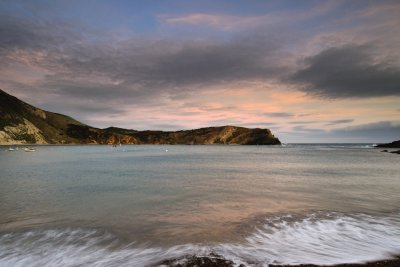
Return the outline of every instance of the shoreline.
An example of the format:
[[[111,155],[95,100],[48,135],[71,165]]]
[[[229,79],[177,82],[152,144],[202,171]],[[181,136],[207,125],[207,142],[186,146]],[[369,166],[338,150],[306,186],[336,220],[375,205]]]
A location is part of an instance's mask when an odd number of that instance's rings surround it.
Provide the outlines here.
[[[310,264],[290,265],[280,265],[270,264],[269,267],[328,267],[326,266],[333,267],[399,267],[400,265],[400,258],[394,258],[396,259],[391,259],[372,261],[373,262],[359,263],[349,263],[330,265],[320,265]]]
[[[215,254],[211,254],[208,256],[198,256],[188,255],[184,257],[180,258],[165,260],[151,267],[161,266],[166,267],[232,267],[236,266],[241,267],[247,267],[242,264],[238,265],[229,260],[225,259],[219,255]],[[397,256],[392,259],[378,260],[369,262],[361,263],[346,263],[329,265],[309,264],[296,264],[292,265],[288,264],[268,264],[269,267],[400,267],[400,257]],[[249,263],[255,266],[259,267],[263,266],[256,263]]]

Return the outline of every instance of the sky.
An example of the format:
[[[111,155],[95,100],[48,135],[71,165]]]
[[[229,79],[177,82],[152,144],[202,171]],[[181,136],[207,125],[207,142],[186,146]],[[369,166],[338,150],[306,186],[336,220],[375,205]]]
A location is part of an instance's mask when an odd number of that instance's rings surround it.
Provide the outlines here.
[[[225,0],[163,0],[141,1],[119,0],[27,0],[1,0],[0,5],[0,88],[31,104],[47,110],[68,115],[92,126],[103,128],[111,126],[142,130],[178,130],[214,126],[231,125],[255,128],[269,128],[284,143],[354,142],[367,143],[387,142],[400,139],[400,2],[380,0],[275,0]]]

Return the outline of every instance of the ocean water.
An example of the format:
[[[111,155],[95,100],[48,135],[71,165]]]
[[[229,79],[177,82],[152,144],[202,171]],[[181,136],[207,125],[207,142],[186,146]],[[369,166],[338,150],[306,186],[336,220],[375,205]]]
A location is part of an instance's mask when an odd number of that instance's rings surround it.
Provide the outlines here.
[[[325,144],[281,146],[173,146],[149,145],[112,147],[108,146],[37,146],[37,152],[7,151],[8,147],[0,147],[0,266],[159,266],[163,260],[180,258],[189,255],[207,256],[217,254],[239,265],[254,266],[267,266],[272,263],[291,264],[311,263],[326,264],[361,262],[389,258],[400,253],[400,155],[383,153],[367,144]]]

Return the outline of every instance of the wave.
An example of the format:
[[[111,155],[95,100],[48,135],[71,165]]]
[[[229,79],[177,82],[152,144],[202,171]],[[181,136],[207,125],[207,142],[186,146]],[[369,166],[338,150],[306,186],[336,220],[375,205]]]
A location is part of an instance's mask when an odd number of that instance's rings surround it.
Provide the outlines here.
[[[396,215],[384,218],[365,215],[346,216],[336,213],[314,213],[303,217],[293,215],[276,216],[265,220],[261,227],[257,229],[241,243],[203,244],[187,244],[174,246],[166,248],[160,247],[148,247],[135,243],[125,244],[116,236],[101,230],[72,229],[36,230],[25,232],[4,233],[0,235],[0,266],[42,266],[133,266],[158,266],[162,262],[169,259],[182,259],[189,255],[203,256],[218,255],[225,259],[233,262],[235,266],[242,264],[246,266],[267,266],[272,263],[279,264],[331,264],[363,262],[389,258],[393,255],[400,253],[400,216]]]
[[[223,245],[226,251],[243,259],[264,263],[287,264],[332,264],[364,262],[388,258],[400,252],[400,218],[396,216],[388,218],[376,218],[365,215],[359,215],[351,217],[336,213],[315,213],[300,219],[291,215],[269,219],[262,227],[246,239],[247,243],[240,245]]]
[[[283,146],[288,147],[296,147],[317,148],[326,148],[345,149],[369,149],[376,148],[376,144],[366,143],[308,143],[310,144],[304,143],[293,143],[291,144],[286,144]]]

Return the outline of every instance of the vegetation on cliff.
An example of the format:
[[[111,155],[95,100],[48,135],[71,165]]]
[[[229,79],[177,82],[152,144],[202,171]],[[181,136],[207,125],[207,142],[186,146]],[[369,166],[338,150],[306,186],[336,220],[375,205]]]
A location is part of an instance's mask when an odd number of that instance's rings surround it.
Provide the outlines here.
[[[0,144],[23,144],[27,143],[36,144],[146,144],[228,144],[255,145],[277,145],[281,144],[278,138],[273,135],[269,129],[250,129],[242,127],[228,126],[200,128],[200,129],[176,131],[139,131],[112,127],[101,129],[86,125],[70,117],[64,115],[46,111],[30,105],[0,90]]]

